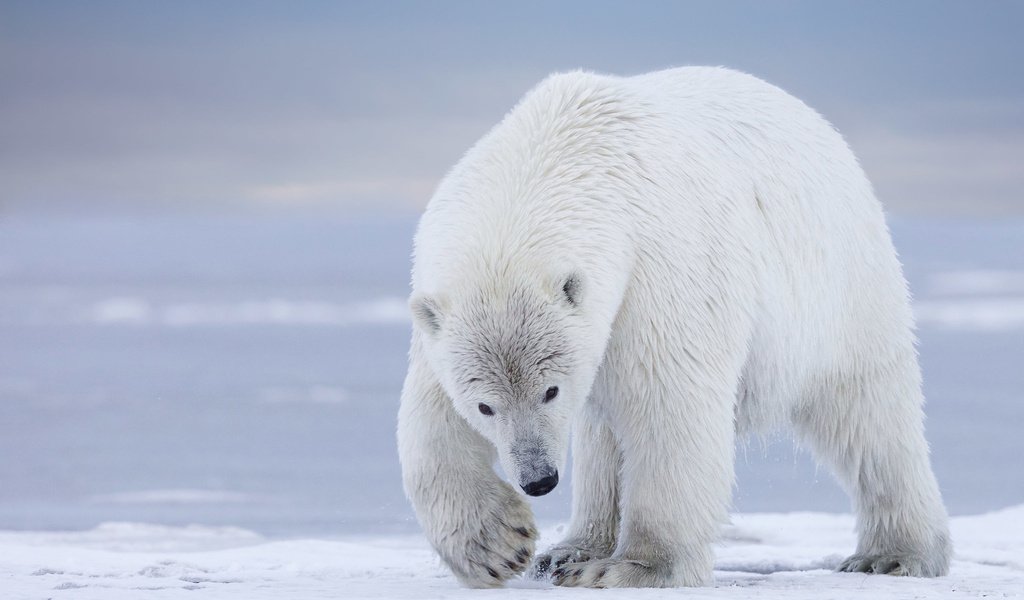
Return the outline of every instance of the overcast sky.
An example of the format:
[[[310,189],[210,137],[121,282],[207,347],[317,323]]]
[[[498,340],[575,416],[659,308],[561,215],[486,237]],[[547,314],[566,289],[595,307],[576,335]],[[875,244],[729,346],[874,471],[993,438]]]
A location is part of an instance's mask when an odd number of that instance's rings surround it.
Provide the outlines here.
[[[625,74],[689,64],[725,65],[750,72],[786,89],[823,113],[844,133],[865,166],[889,211],[897,214],[974,215],[1024,214],[1024,2],[739,2],[354,2],[0,2],[0,211],[21,212],[126,213],[173,211],[279,210],[413,213],[424,205],[440,176],[532,86],[548,72],[578,68]]]

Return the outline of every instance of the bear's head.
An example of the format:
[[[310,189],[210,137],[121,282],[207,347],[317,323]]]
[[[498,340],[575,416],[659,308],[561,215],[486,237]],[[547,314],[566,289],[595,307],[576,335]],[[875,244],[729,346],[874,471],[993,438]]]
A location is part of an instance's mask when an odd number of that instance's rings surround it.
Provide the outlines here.
[[[584,280],[576,271],[541,282],[495,285],[458,294],[416,295],[410,301],[416,327],[421,331],[430,364],[452,402],[456,411],[496,447],[505,474],[528,495],[541,496],[555,488],[560,468],[564,467],[573,414],[588,394],[591,382],[581,364],[587,338]]]

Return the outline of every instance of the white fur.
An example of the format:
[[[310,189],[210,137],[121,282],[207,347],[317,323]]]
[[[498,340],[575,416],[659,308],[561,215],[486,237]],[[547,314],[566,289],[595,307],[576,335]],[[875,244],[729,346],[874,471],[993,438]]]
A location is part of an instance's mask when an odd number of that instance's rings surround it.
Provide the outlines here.
[[[416,324],[399,422],[399,444],[405,487],[428,537],[455,574],[469,586],[494,586],[523,570],[535,536],[527,503],[492,471],[496,455],[514,485],[564,465],[570,423],[575,422],[573,516],[568,538],[535,561],[534,571],[562,585],[605,587],[699,585],[709,582],[713,561],[710,544],[730,505],[735,434],[790,425],[849,490],[857,510],[860,545],[841,569],[930,576],[946,574],[951,550],[944,511],[923,433],[922,395],[907,288],[878,203],[864,174],[841,136],[818,114],[790,95],[756,78],[721,68],[682,68],[623,78],[578,72],[551,76],[532,91],[456,165],[436,191],[416,232],[412,303]],[[556,384],[559,396],[544,404],[544,390]],[[480,414],[479,403],[493,407],[494,417]]]

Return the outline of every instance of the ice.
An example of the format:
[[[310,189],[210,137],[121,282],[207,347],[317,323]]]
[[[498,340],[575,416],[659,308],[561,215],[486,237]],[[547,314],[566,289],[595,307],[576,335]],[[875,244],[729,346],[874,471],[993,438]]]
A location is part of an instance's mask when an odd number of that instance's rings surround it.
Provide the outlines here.
[[[1011,294],[1024,295],[1024,271],[993,270],[987,269],[974,269],[943,272],[937,272],[928,279],[928,290],[933,295],[952,295],[983,294],[1002,295]]]
[[[936,300],[917,303],[914,308],[916,318],[919,326],[933,326],[948,329],[986,331],[1010,331],[1024,328],[1024,294],[1022,297],[957,300]]]
[[[153,310],[149,303],[142,299],[130,297],[117,297],[104,300],[96,304],[92,311],[92,318],[99,324],[113,323],[143,324],[151,322]]]
[[[145,299],[116,297],[98,301],[90,312],[92,322],[103,325],[123,324],[180,327],[264,325],[329,326],[347,326],[363,324],[409,323],[407,303],[403,298],[386,298],[346,304],[325,302],[295,301],[280,298],[244,300],[236,303],[170,303],[162,305]]]
[[[197,489],[160,489],[158,490],[149,490],[113,493],[97,495],[92,498],[94,502],[118,504],[179,504],[202,503],[222,503],[245,502],[251,500],[248,496],[240,493],[221,490],[216,491]]]

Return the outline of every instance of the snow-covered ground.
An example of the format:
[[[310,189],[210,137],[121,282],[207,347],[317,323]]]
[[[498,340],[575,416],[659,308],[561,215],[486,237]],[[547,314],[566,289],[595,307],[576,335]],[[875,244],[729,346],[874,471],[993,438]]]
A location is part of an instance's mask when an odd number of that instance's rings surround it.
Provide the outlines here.
[[[514,580],[503,591],[464,590],[438,563],[420,536],[396,536],[358,539],[269,541],[252,532],[235,528],[177,527],[110,523],[79,533],[0,533],[0,586],[6,598],[66,598],[108,600],[150,598],[181,599],[340,598],[351,600],[370,598],[577,598],[593,592],[575,589],[558,589],[545,582]],[[630,590],[629,598],[778,598],[818,600],[830,598],[1024,598],[1024,505],[980,516],[955,518],[952,524],[957,551],[950,576],[930,580],[831,572],[854,544],[850,515],[808,513],[736,515],[719,545],[713,586],[695,590]],[[544,530],[542,544],[558,541],[558,527]],[[623,597],[622,593],[604,591],[603,597]]]
[[[137,598],[140,588],[155,588],[146,597],[174,596],[331,598],[464,596],[425,548],[401,490],[393,429],[409,336],[405,307],[413,219],[148,218],[130,219],[7,217],[0,219],[0,598]],[[892,228],[915,296],[933,462],[954,522],[957,557],[951,577],[933,581],[904,581],[827,572],[853,545],[848,501],[831,479],[785,439],[751,442],[739,450],[735,509],[740,513],[719,550],[718,588],[685,595],[828,597],[1011,595],[1024,591],[1024,508],[1024,487],[1024,472],[1013,461],[1024,453],[1024,401],[1024,221],[950,223],[896,220]],[[569,514],[569,480],[547,496],[531,501],[548,543]],[[515,598],[536,585],[519,582],[511,593]],[[684,593],[636,592],[637,598]],[[574,593],[542,590],[548,596]]]

